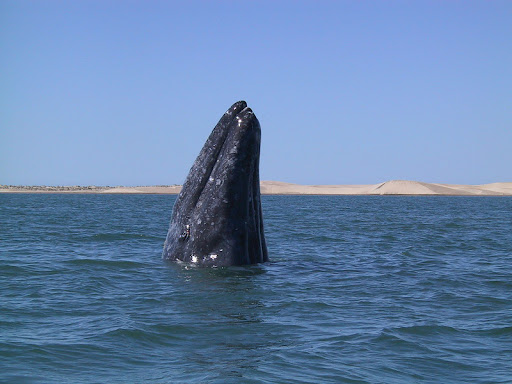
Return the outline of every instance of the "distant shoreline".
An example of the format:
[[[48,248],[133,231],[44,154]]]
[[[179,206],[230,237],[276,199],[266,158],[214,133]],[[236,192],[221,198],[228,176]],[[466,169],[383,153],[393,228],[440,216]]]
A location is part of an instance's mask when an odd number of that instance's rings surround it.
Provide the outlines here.
[[[356,185],[303,185],[272,181],[261,181],[261,194],[266,195],[407,195],[428,196],[432,195],[451,196],[512,196],[512,182],[503,182],[478,185],[441,184],[402,180],[394,180],[376,184]],[[143,186],[131,187],[118,186],[114,187],[108,186],[22,186],[0,185],[0,193],[56,193],[67,194],[71,193],[94,194],[177,194],[182,190],[180,185]]]

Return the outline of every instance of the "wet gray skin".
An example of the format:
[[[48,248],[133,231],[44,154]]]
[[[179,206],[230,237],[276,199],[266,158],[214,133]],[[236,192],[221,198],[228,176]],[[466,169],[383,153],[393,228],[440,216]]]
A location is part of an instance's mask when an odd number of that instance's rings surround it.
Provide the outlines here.
[[[224,266],[254,264],[269,261],[264,234],[260,196],[259,165],[261,130],[258,120],[245,101],[239,101],[231,106],[216,125],[194,163],[188,175],[174,206],[168,234],[164,245],[163,258],[172,261],[181,261],[202,266]]]

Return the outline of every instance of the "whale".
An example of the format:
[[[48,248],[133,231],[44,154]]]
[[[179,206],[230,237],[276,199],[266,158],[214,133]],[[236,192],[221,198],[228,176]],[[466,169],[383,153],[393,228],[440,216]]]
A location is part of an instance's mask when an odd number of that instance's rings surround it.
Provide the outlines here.
[[[264,231],[260,191],[259,168],[261,137],[260,123],[245,101],[237,101],[225,112],[211,133],[192,166],[174,205],[162,256],[165,260],[188,263],[204,267],[224,267],[262,263],[268,261],[268,254]]]

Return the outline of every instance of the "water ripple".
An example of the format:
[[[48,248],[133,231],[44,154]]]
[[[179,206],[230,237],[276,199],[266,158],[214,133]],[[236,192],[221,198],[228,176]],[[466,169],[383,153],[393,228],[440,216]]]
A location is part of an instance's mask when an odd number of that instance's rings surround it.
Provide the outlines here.
[[[205,269],[161,261],[161,250],[175,197],[144,195],[0,195],[0,382],[136,383],[140,382],[171,383],[509,383],[512,370],[512,269],[512,198],[263,196],[263,208],[271,262],[259,266]]]

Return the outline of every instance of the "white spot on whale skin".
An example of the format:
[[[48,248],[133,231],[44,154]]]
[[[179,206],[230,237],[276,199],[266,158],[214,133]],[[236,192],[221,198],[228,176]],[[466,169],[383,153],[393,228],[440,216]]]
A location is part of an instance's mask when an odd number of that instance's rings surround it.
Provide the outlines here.
[[[222,184],[222,180],[221,179],[217,179],[216,181],[216,185],[218,186]]]
[[[216,254],[211,254],[209,255],[212,260],[216,260],[216,259],[218,255]]]
[[[197,223],[198,225],[202,223],[202,220],[200,219],[198,219]]]
[[[193,255],[191,259],[192,263],[197,263],[197,257]]]
[[[210,176],[209,179],[210,182],[213,182],[214,180],[214,178]]]

